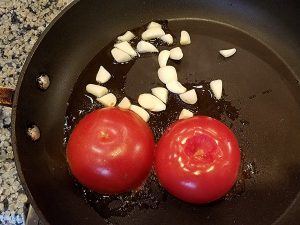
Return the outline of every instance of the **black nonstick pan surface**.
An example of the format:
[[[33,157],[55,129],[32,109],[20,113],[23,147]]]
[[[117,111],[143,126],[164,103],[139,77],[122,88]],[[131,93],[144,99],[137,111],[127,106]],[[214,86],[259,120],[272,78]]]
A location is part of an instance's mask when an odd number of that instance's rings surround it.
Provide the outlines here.
[[[15,94],[13,109],[13,142],[17,166],[23,185],[36,211],[46,224],[82,225],[105,224],[159,225],[230,224],[248,225],[257,224],[299,224],[300,218],[300,150],[299,146],[300,134],[300,89],[299,84],[300,68],[299,64],[300,46],[300,3],[296,1],[174,1],[101,1],[83,0],[74,3],[62,12],[40,39],[26,63]],[[116,37],[124,32],[136,28],[138,32],[144,25],[153,20],[160,21],[179,39],[181,30],[189,30],[193,44],[183,47],[184,57],[180,64],[171,62],[178,72],[180,81],[189,87],[198,86],[199,101],[193,109],[197,114],[211,116],[224,122],[233,130],[238,139],[243,156],[241,172],[237,185],[225,198],[207,205],[192,205],[180,201],[165,192],[152,177],[140,195],[127,194],[107,198],[81,187],[70,175],[65,156],[65,143],[72,128],[86,113],[101,106],[91,100],[85,92],[86,84],[94,82],[95,75],[100,65],[105,65],[115,76],[107,85],[120,99],[125,94],[134,100],[140,94],[159,84],[156,73],[158,68],[157,55],[146,55],[125,65],[114,65],[109,52]],[[165,112],[152,116],[149,122],[157,140],[166,127],[177,118],[181,108],[190,106],[178,104],[176,97],[171,97],[170,106]],[[225,93],[223,100],[217,103],[209,97],[208,82],[214,79],[222,79]],[[50,86],[45,92],[36,87],[36,77],[45,72],[51,79]],[[41,132],[41,138],[34,143],[26,136],[26,129],[33,124],[37,125]],[[224,60],[218,53],[219,49],[237,47],[237,53],[232,58]]]

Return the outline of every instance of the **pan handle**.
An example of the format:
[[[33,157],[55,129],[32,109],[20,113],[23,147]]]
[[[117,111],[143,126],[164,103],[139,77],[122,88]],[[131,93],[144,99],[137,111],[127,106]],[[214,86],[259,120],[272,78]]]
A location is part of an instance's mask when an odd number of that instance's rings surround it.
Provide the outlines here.
[[[11,107],[13,102],[13,98],[15,90],[11,88],[1,87],[0,88],[0,105],[4,106],[8,106]]]

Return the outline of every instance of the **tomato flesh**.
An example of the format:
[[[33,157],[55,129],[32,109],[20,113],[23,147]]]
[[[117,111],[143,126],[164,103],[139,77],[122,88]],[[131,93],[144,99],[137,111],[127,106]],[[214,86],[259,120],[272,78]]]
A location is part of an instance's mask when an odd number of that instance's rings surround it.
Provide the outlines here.
[[[194,203],[207,203],[219,199],[231,189],[237,178],[240,165],[240,152],[238,143],[233,133],[227,126],[220,122],[209,117],[197,116],[192,118],[178,121],[168,128],[160,140],[156,151],[155,164],[156,173],[162,186],[166,188],[169,192],[178,198],[187,202]]]
[[[118,193],[130,191],[139,187],[147,177],[152,167],[154,156],[154,140],[152,132],[149,126],[141,118],[131,111],[114,108],[106,108],[94,111],[85,116],[77,125],[71,135],[67,147],[67,158],[71,172],[78,180],[83,185],[95,191],[102,193]]]

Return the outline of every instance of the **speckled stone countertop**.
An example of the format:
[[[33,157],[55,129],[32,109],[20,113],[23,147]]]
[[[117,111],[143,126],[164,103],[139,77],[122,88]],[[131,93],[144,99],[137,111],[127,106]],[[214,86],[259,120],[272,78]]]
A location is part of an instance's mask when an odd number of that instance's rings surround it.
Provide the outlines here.
[[[0,85],[14,88],[17,83],[18,77],[28,54],[36,41],[45,28],[52,20],[71,0],[0,0]],[[1,106],[0,109],[0,224],[10,225],[17,224],[24,224],[24,205],[28,202],[27,197],[24,193],[19,180],[15,166],[13,153],[11,143],[11,108]]]

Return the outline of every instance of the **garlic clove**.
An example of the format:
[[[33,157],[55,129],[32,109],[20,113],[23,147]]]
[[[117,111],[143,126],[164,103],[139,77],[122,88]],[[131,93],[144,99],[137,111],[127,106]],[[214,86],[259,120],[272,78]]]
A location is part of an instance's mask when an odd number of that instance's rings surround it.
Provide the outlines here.
[[[184,102],[188,104],[195,104],[197,101],[197,95],[195,89],[192,89],[188,91],[179,95],[180,99]]]
[[[160,67],[165,67],[169,58],[170,54],[170,51],[168,50],[164,50],[160,52],[158,58],[158,60]]]
[[[102,66],[101,65],[96,76],[96,81],[99,83],[105,83],[111,78],[111,74]]]
[[[148,93],[144,93],[144,94],[139,95],[138,102],[142,107],[151,111],[156,112],[162,111],[166,109],[166,106],[160,99],[153,95]]]
[[[156,22],[151,22],[151,24],[150,22],[147,28],[147,29],[156,28],[162,28],[162,25]]]
[[[190,36],[188,32],[183,30],[182,32],[181,30],[180,44],[183,45],[187,45],[191,44],[191,40]]]
[[[142,33],[142,39],[145,40],[149,40],[162,37],[162,36],[166,34],[165,33],[161,28],[156,27],[148,29]]]
[[[168,95],[168,90],[166,88],[162,87],[155,87],[157,88],[152,88],[151,90],[153,95],[160,99],[160,100],[166,104],[167,103]]]
[[[177,47],[170,50],[170,58],[174,60],[181,60],[183,57],[183,53],[180,47]]]
[[[160,39],[169,45],[173,44],[174,41],[172,35],[170,34],[166,34],[162,36],[161,35]]]
[[[134,112],[139,116],[146,122],[148,122],[148,121],[150,117],[149,113],[144,109],[143,108],[136,105],[131,105],[129,109]]]
[[[122,41],[124,42],[116,43],[114,46],[114,47],[119,49],[130,55],[132,57],[136,57],[137,55],[136,51],[132,48],[132,46],[126,41]]]
[[[219,52],[223,57],[227,58],[233,56],[236,52],[237,50],[234,48],[231,49],[221,50]]]
[[[88,84],[86,87],[86,91],[91,94],[99,98],[107,94],[108,93],[108,89],[105,87],[98,85],[92,84]]]
[[[129,109],[131,105],[131,104],[130,100],[126,97],[124,97],[118,105],[119,108],[125,109]]]
[[[158,52],[158,49],[152,44],[148,42],[144,41],[140,41],[137,45],[137,51],[140,53],[145,53],[149,52],[150,53],[154,52]]]
[[[96,99],[99,102],[106,107],[111,107],[115,106],[115,105],[117,101],[116,96],[113,94],[111,93],[109,93],[101,97]]]
[[[193,112],[190,111],[186,109],[183,109],[180,114],[179,117],[179,119],[185,119],[190,118],[194,116]]]
[[[116,62],[121,63],[127,62],[131,60],[132,59],[130,55],[123,51],[117,48],[113,48],[111,51],[111,53]]]
[[[210,82],[210,87],[216,99],[219,99],[217,100],[221,99],[222,93],[222,80],[218,79],[220,80],[215,80]]]
[[[119,41],[127,41],[128,42],[134,38],[136,36],[130,31],[126,31],[125,33],[117,38]]]
[[[177,74],[176,69],[172,66],[167,66],[159,68],[158,72],[158,76],[161,81],[165,84],[169,83],[173,81],[177,81]]]
[[[177,81],[173,81],[171,82],[166,84],[167,89],[171,92],[177,94],[181,94],[185,92],[186,92],[187,89],[179,82]]]

